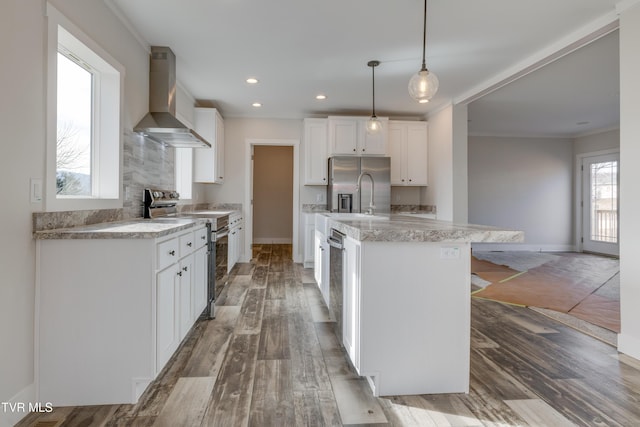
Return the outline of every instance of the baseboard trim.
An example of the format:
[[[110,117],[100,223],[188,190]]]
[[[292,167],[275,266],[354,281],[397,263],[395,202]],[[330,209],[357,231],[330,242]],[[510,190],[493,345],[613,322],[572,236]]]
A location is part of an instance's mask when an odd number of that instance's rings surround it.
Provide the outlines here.
[[[32,383],[7,401],[8,405],[4,405],[0,406],[0,427],[11,427],[15,425],[27,415],[29,414],[29,404],[36,405],[36,392],[35,383]],[[24,409],[11,411],[13,410],[9,409],[19,403],[23,404]],[[41,407],[45,409],[45,402],[41,402]]]
[[[266,237],[268,238],[254,238],[253,240],[253,244],[292,244],[292,239],[290,238],[270,238]]]
[[[540,252],[575,252],[576,250],[575,245],[543,245],[529,244],[507,243],[479,243],[471,243],[472,250],[481,251],[517,251]]]
[[[636,359],[640,359],[640,339],[631,336],[627,334],[620,333],[618,336],[618,351]]]

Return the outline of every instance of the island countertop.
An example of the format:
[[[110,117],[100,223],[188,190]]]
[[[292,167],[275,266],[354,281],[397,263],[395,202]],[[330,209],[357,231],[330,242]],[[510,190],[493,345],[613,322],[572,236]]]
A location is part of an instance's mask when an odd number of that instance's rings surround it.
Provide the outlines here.
[[[369,216],[362,214],[347,214],[317,213],[316,218],[326,222],[326,231],[332,228],[358,241],[399,242],[471,242],[514,243],[524,241],[524,232],[488,226],[471,224],[460,224],[448,221],[420,218],[399,214]]]

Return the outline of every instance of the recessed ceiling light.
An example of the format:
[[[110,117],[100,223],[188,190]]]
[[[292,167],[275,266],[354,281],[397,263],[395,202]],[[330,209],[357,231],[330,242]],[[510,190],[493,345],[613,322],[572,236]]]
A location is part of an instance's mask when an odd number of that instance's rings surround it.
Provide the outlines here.
[[[256,102],[252,103],[252,106],[255,107],[261,107],[262,105],[262,104],[258,102]]]
[[[246,81],[248,84],[256,84],[258,83],[258,79],[251,77],[252,78],[247,78]]]
[[[323,100],[327,99],[327,96],[323,94],[319,94],[314,97],[318,100]]]

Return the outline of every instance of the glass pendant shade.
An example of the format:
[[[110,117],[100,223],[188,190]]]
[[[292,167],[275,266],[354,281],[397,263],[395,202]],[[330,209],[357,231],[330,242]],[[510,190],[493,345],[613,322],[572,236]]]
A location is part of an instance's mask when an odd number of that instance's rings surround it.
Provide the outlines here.
[[[435,74],[426,69],[422,69],[411,77],[408,86],[408,90],[411,97],[419,103],[426,103],[434,96],[438,89],[439,81]]]
[[[375,116],[371,116],[369,120],[367,122],[366,129],[369,134],[374,134],[379,132],[382,128],[382,122]]]
[[[375,68],[381,63],[376,60],[371,60],[367,64],[372,70],[372,114],[366,125],[366,130],[368,134],[375,134],[381,131],[382,127],[382,122],[377,118],[375,110]]]

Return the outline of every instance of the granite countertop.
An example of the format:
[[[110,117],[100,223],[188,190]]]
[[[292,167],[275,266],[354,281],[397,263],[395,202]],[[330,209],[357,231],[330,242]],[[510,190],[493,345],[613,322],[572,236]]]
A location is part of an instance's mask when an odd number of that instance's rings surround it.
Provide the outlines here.
[[[136,239],[155,238],[174,233],[179,231],[188,229],[200,224],[205,224],[204,219],[192,218],[165,218],[143,219],[141,218],[132,220],[109,222],[91,225],[38,231],[33,234],[35,239],[43,240],[60,239]]]
[[[327,218],[329,228],[333,228],[358,241],[413,242],[474,242],[515,243],[524,241],[524,232],[474,224],[458,224],[452,222],[393,214],[385,216],[377,215],[369,218],[365,215],[321,214]]]

